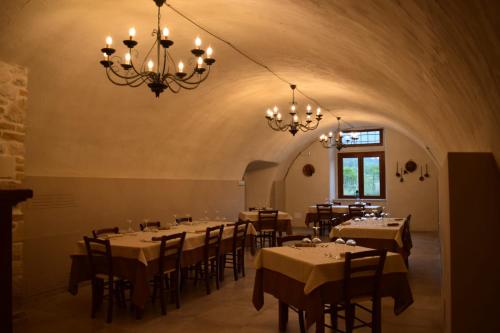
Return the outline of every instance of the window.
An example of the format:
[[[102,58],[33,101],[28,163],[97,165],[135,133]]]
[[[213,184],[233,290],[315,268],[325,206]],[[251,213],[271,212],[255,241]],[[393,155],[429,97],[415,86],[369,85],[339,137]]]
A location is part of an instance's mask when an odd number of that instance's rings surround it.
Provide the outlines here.
[[[384,152],[362,152],[358,153],[338,153],[338,190],[339,198],[385,198],[385,173]]]
[[[373,129],[371,130],[362,130],[356,131],[352,130],[344,131],[342,138],[342,143],[346,145],[353,146],[366,146],[383,145],[383,129]]]

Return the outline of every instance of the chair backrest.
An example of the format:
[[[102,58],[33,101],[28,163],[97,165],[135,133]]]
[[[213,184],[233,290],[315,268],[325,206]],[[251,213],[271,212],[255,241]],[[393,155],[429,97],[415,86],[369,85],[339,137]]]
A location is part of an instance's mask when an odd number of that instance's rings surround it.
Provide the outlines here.
[[[283,244],[288,242],[295,241],[300,241],[305,238],[307,238],[311,239],[311,236],[309,235],[299,235],[295,234],[297,235],[290,235],[279,237],[277,239],[277,245],[279,246],[283,246]]]
[[[156,228],[160,228],[161,224],[160,221],[148,221],[150,222],[140,223],[140,225],[139,225],[142,232],[147,226],[148,228],[152,227]]]
[[[333,217],[332,205],[330,204],[318,204],[316,205],[317,211],[317,220],[331,220]]]
[[[405,220],[403,228],[402,237],[403,245],[406,250],[410,250],[413,246],[412,241],[410,227],[410,223],[412,215],[410,213]]]
[[[245,247],[246,239],[248,228],[249,222],[247,221],[239,221],[235,223],[230,226],[234,226],[233,235],[233,250],[239,249],[240,248],[244,249]]]
[[[248,211],[256,211],[257,209],[257,207],[250,207],[249,206]]]
[[[188,222],[192,222],[192,217],[190,216],[185,216],[181,217],[176,217],[175,219],[176,223]]]
[[[169,270],[174,269],[179,272],[181,267],[182,253],[184,243],[186,235],[186,231],[181,233],[171,235],[151,238],[154,241],[161,241],[160,247],[159,266],[159,272],[163,272]]]
[[[109,240],[103,240],[96,238],[91,238],[84,235],[84,240],[88,258],[91,276],[94,281],[97,273],[102,273],[108,275],[108,279],[111,280],[113,279],[113,275],[112,258],[110,242]]]
[[[362,217],[364,213],[364,208],[366,207],[362,204],[349,204],[348,207],[349,213],[349,217],[351,218],[358,217]]]
[[[100,235],[107,234],[118,234],[119,232],[119,228],[117,227],[111,227],[113,228],[108,228],[93,230],[92,233],[94,238],[98,238]]]
[[[259,210],[258,213],[258,220],[256,224],[255,222],[255,227],[257,231],[260,231],[264,229],[269,230],[277,230],[278,210]]]
[[[208,227],[207,226],[205,234],[204,253],[204,258],[207,259],[213,256],[220,256],[220,246],[222,238],[223,231],[224,229],[224,225],[218,225],[220,226]]]
[[[366,296],[371,296],[375,298],[380,297],[380,291],[381,279],[387,253],[387,249],[381,250],[372,250],[353,253],[347,251],[345,255],[344,276],[344,284],[343,295],[346,302],[350,301],[353,297]],[[363,289],[353,287],[353,282],[357,279],[363,279]]]

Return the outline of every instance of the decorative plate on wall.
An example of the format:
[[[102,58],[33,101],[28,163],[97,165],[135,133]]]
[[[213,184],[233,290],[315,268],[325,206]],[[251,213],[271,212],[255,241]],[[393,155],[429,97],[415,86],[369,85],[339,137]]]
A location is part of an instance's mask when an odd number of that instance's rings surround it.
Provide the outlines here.
[[[303,174],[307,177],[311,177],[314,174],[315,170],[314,166],[311,164],[305,164],[302,170]]]
[[[406,162],[405,166],[405,170],[411,173],[412,172],[413,172],[417,169],[417,165],[414,161],[410,160]]]

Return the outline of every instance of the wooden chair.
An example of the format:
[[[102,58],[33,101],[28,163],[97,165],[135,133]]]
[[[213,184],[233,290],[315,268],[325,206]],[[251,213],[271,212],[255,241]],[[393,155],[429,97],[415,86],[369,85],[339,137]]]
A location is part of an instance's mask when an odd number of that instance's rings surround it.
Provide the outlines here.
[[[176,223],[188,222],[192,222],[192,217],[190,216],[186,216],[182,217],[176,217],[175,219]]]
[[[258,210],[257,207],[250,207],[249,206],[248,211],[254,211]]]
[[[225,253],[223,261],[221,278],[223,281],[224,275],[223,277],[227,262],[231,264],[231,266],[226,266],[233,269],[234,280],[237,281],[241,271],[242,276],[245,277],[245,264],[244,260],[245,252],[246,238],[248,229],[249,221],[239,221],[234,224],[229,224],[226,226],[234,226],[232,241],[232,247],[231,252]]]
[[[117,227],[111,227],[113,228],[108,228],[93,230],[92,233],[94,238],[98,238],[100,235],[111,234],[118,234],[119,232],[119,228]]]
[[[156,290],[160,290],[160,301],[162,314],[166,316],[167,310],[165,299],[165,293],[171,293],[175,295],[176,308],[180,308],[180,294],[181,272],[181,268],[182,252],[186,234],[186,232],[184,232],[171,235],[151,238],[154,241],[161,241],[160,248],[160,254],[158,262],[158,271],[154,278],[154,288],[153,295],[156,296]]]
[[[85,237],[84,240],[89,261],[91,280],[92,297],[91,304],[91,318],[95,318],[96,313],[105,298],[108,300],[107,319],[107,323],[112,323],[112,318],[114,300],[115,296],[121,305],[125,305],[124,288],[124,281],[114,275],[111,248],[109,240],[103,240],[96,238]],[[108,291],[107,295],[103,295],[105,290]]]
[[[299,235],[295,234],[297,235],[292,235],[282,236],[277,238],[277,246],[281,247],[285,243],[293,241],[300,241],[305,238],[307,238],[311,239],[311,235]]]
[[[332,304],[326,307],[325,312],[330,313],[332,325],[324,325],[338,332],[344,332],[338,329],[338,318],[343,318],[345,321],[346,333],[350,333],[355,329],[363,327],[370,327],[373,333],[381,333],[381,282],[387,250],[373,250],[354,253],[346,252],[345,257],[342,303],[338,304]],[[356,307],[365,311],[371,314],[371,322],[364,321],[355,316]],[[372,304],[372,309],[370,309],[355,302],[371,299]],[[339,316],[338,311],[344,311],[346,316]]]
[[[317,217],[314,225],[319,224],[319,236],[324,235],[324,229],[326,229],[327,233],[328,233],[331,227],[335,225],[336,220],[333,213],[332,206],[331,204],[318,204],[316,205],[317,211]]]
[[[260,246],[261,248],[265,247],[266,239],[270,247],[276,246],[277,225],[278,215],[278,210],[260,210],[258,213],[258,221],[254,225],[257,232],[256,241],[260,241]]]
[[[195,285],[199,275],[205,281],[206,293],[210,295],[210,282],[212,277],[215,277],[216,284],[216,288],[220,289],[221,253],[220,255],[222,235],[224,229],[224,225],[219,225],[221,226],[207,227],[205,235],[205,241],[203,251],[203,260],[196,265],[195,280]]]
[[[364,213],[364,208],[366,207],[362,204],[349,204],[348,207],[349,213],[349,217],[350,219],[358,217],[363,217]]]
[[[148,221],[150,222],[140,223],[140,230],[143,231],[144,231],[145,228],[156,228],[156,229],[160,228],[161,224],[160,221]]]
[[[402,238],[404,254],[404,258],[406,266],[409,267],[408,257],[409,257],[411,250],[413,246],[410,228],[410,224],[412,215],[410,213],[405,220],[404,223],[402,233]]]

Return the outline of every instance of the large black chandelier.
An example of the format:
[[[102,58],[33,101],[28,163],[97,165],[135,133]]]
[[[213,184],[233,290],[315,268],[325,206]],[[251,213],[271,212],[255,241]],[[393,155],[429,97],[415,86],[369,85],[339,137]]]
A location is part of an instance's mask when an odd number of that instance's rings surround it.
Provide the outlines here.
[[[157,22],[157,27],[152,34],[156,38],[154,43],[138,67],[136,66],[135,61],[138,57],[138,52],[134,48],[138,43],[134,38],[136,34],[135,28],[129,28],[129,39],[123,40],[124,45],[128,48],[123,60],[120,56],[112,56],[116,50],[111,47],[113,41],[109,35],[106,39],[106,47],[102,48],[104,59],[99,62],[105,67],[108,79],[113,83],[120,86],[138,87],[146,83],[157,97],[167,89],[177,94],[181,89],[196,89],[200,83],[206,80],[210,72],[211,65],[216,62],[212,55],[214,50],[209,46],[206,51],[201,48],[202,40],[197,36],[195,40],[195,48],[190,51],[196,59],[192,71],[186,72],[184,63],[180,60],[177,66],[168,50],[174,43],[169,37],[169,30],[166,26],[160,31],[160,21],[161,17],[160,10],[167,0],[153,0],[158,7]]]
[[[270,128],[276,131],[288,131],[294,136],[300,130],[304,132],[316,129],[318,127],[319,123],[322,118],[321,110],[318,106],[316,113],[315,120],[313,120],[312,115],[312,107],[308,104],[306,108],[306,118],[304,122],[300,121],[300,119],[297,113],[297,104],[295,101],[295,93],[296,85],[292,84],[290,86],[292,90],[292,100],[290,108],[290,120],[287,122],[283,121],[283,117],[276,105],[272,110],[269,108],[267,109],[266,118],[268,120],[268,124]]]
[[[341,129],[340,126],[341,117],[337,117],[337,129],[333,132],[329,132],[328,135],[324,134],[320,136],[319,140],[324,148],[331,148],[335,147],[339,151],[344,148],[348,145],[352,144],[356,144],[356,143],[359,138],[359,132],[349,132],[349,134],[344,133]]]

